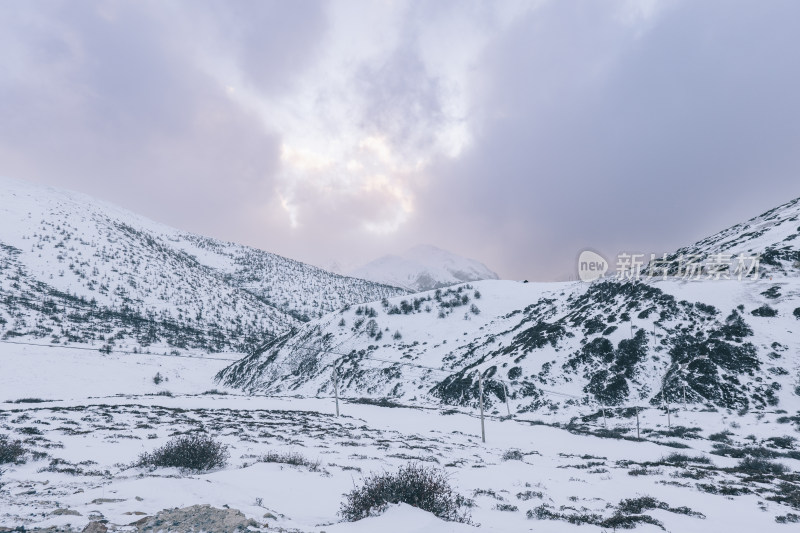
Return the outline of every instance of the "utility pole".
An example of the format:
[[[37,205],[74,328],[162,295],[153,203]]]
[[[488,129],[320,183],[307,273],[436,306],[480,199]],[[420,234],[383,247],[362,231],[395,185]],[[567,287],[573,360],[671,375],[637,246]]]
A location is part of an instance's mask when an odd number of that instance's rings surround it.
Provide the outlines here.
[[[511,417],[509,402],[508,393],[508,389],[506,384],[503,380],[503,384],[505,396],[505,401],[507,408],[508,416]]]
[[[606,416],[605,405],[601,406],[603,416],[604,424],[604,428],[607,428],[607,423]]]
[[[671,428],[670,409],[669,401],[666,395],[666,391],[665,393],[665,398],[667,410],[668,426],[668,428]]]
[[[335,397],[336,415],[338,418],[340,414],[339,410],[339,406],[338,383],[338,370],[334,369],[332,377],[333,381]]]
[[[640,439],[640,430],[639,413],[639,409],[637,405],[635,408],[636,415],[637,433],[637,439]]]
[[[484,397],[483,382],[483,376],[481,373],[479,376],[479,404],[480,410],[481,428],[481,432],[482,442],[484,443],[486,442],[485,435],[484,414],[483,395]]]
[[[683,400],[684,408],[685,412],[687,410],[686,393],[686,386],[687,385],[683,384]]]

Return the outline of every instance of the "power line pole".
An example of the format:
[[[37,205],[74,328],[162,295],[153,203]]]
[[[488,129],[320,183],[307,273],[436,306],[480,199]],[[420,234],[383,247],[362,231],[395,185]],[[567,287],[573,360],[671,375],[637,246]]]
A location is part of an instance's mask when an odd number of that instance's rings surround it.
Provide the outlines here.
[[[486,442],[485,435],[484,412],[483,399],[484,395],[483,384],[483,378],[482,373],[479,377],[479,404],[480,410],[481,428],[481,432],[482,442],[484,443]]]
[[[509,402],[508,393],[508,389],[506,384],[505,381],[502,382],[504,389],[505,402],[507,407],[508,416],[511,417]]]
[[[637,405],[635,408],[636,415],[637,433],[637,439],[640,439],[640,430],[639,413],[639,409]]]
[[[333,381],[335,397],[336,412],[336,416],[339,417],[340,413],[339,408],[338,382],[338,370],[334,369],[332,377]]]

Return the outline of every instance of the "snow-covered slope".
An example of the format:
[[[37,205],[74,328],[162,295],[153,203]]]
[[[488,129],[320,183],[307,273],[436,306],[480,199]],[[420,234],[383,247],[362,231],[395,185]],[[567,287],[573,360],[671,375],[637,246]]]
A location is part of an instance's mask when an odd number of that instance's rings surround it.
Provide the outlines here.
[[[680,249],[665,258],[670,264],[668,272],[673,275],[678,274],[680,258],[693,258],[702,262],[718,254],[730,255],[735,258],[741,256],[748,257],[759,256],[759,273],[764,276],[797,276],[800,271],[800,197],[749,220],[726,229],[689,246]],[[659,275],[664,271],[661,265],[653,274]],[[724,272],[731,275],[734,269],[730,267]]]
[[[351,308],[303,326],[296,334],[270,339],[258,352],[220,372],[221,382],[247,390],[325,394],[332,392],[332,371],[338,371],[341,389],[352,394],[436,403],[475,405],[478,397],[479,375],[483,375],[487,399],[497,410],[504,401],[506,386],[514,410],[555,410],[573,404],[630,406],[682,401],[734,408],[790,407],[800,401],[800,278],[762,275],[760,279],[717,279],[643,278],[639,281],[599,280],[593,283],[521,283],[498,281],[482,281]],[[789,273],[796,256],[797,200],[686,249],[697,253],[762,251],[765,263],[774,271]]]
[[[350,272],[353,276],[403,288],[413,291],[421,291],[444,287],[458,283],[498,278],[497,274],[478,261],[457,255],[430,245],[420,245],[409,250],[400,256],[392,255],[384,256]]]
[[[194,347],[208,350],[243,349],[266,333],[279,333],[345,305],[374,300],[403,293],[396,288],[330,273],[315,267],[252,248],[175,230],[124,210],[80,194],[4,179],[0,181],[0,330],[2,338],[41,337],[50,342],[97,342],[133,348],[162,343],[176,349]]]
[[[306,325],[295,334],[271,340],[260,351],[219,373],[223,383],[253,391],[289,392],[314,395],[332,392],[332,371],[340,372],[340,390],[347,394],[474,406],[478,396],[478,375],[483,374],[488,403],[500,406],[505,399],[504,385],[508,387],[513,410],[556,409],[565,404],[626,405],[662,404],[665,391],[670,401],[687,401],[736,408],[796,405],[800,388],[799,304],[800,284],[795,280],[777,282],[698,282],[656,281],[648,284],[608,281],[591,284],[523,284],[506,281],[487,281],[386,300],[383,304],[357,306]]]

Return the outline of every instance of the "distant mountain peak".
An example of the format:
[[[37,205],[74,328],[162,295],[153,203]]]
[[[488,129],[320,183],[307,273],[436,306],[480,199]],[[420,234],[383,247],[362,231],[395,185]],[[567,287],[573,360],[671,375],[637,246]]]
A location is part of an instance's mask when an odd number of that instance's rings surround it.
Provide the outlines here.
[[[499,279],[498,275],[479,261],[461,256],[429,244],[420,244],[399,255],[386,255],[350,272],[350,275],[376,282],[399,287],[414,291],[423,291],[447,286],[463,282],[491,279]]]

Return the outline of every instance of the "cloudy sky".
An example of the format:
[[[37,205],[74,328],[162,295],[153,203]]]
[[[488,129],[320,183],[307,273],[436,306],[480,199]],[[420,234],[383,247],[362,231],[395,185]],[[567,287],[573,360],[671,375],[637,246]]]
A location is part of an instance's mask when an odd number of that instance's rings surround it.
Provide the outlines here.
[[[507,278],[564,279],[574,275],[577,255],[586,246],[611,255],[620,250],[661,253],[691,242],[800,195],[800,1],[713,0],[455,1],[186,1],[72,2],[19,0],[0,2],[0,175],[82,191],[179,228],[258,247],[312,263],[354,265],[425,242],[479,259]]]

